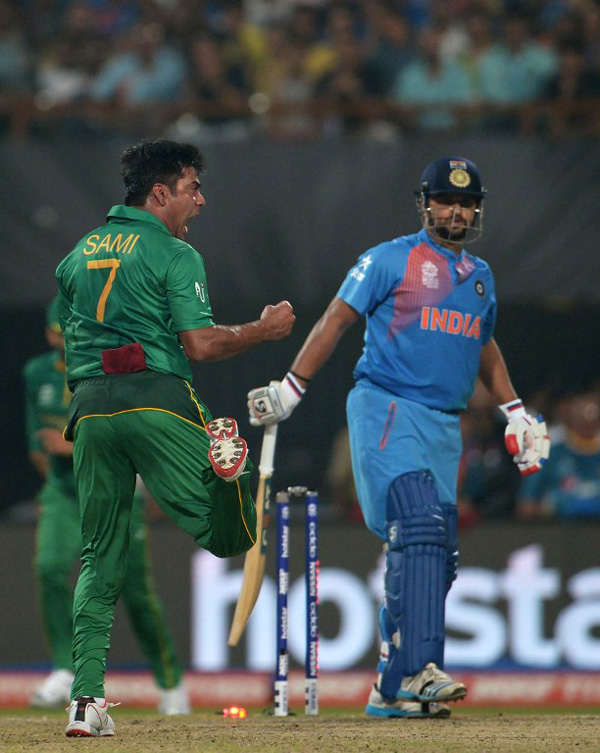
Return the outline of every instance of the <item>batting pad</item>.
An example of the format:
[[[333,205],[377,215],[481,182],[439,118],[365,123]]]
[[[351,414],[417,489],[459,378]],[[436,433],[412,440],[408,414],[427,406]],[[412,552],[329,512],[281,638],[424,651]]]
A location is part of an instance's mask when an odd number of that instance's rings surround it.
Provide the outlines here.
[[[382,675],[381,692],[386,697],[394,697],[399,686],[398,677],[415,675],[429,662],[435,662],[439,667],[443,667],[444,635],[444,608],[448,575],[447,569],[448,549],[447,516],[439,500],[433,476],[428,470],[402,474],[392,482],[388,493],[386,530],[388,547],[385,582],[386,609],[399,634],[394,643],[398,651],[390,651],[390,659]]]
[[[457,577],[459,553],[458,548],[458,509],[456,504],[450,503],[442,503],[442,508],[445,515],[447,530],[447,552],[446,575],[446,596],[448,593],[453,583]]]

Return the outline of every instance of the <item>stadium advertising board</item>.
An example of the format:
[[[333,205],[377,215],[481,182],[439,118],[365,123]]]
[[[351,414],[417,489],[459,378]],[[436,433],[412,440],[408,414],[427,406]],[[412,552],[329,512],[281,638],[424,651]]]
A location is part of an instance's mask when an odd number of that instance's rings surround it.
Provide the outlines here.
[[[557,669],[600,670],[600,564],[595,561],[600,533],[592,526],[543,526],[539,529],[501,524],[484,526],[462,536],[460,573],[447,601],[446,666],[469,669]],[[320,656],[320,669],[334,671],[373,667],[378,652],[377,611],[382,598],[383,558],[378,541],[353,528],[322,526],[320,588],[322,634]],[[260,671],[269,671],[273,668],[275,639],[275,584],[268,574],[259,600],[239,648],[232,650],[226,645],[231,615],[241,583],[241,566],[234,568],[202,551],[192,557],[192,596],[191,665],[194,670],[217,671],[234,666]],[[292,565],[289,601],[289,648],[291,659],[301,664],[304,654],[304,604],[300,532],[292,534],[292,552],[297,551],[296,572]]]

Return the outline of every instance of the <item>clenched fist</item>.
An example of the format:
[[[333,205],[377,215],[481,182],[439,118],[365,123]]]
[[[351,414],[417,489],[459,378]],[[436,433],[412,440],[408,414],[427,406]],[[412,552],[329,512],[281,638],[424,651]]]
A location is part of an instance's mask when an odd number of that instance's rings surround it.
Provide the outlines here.
[[[267,305],[262,312],[260,319],[262,325],[267,339],[272,340],[279,340],[289,336],[295,321],[295,316],[293,312],[293,308],[289,302],[284,300],[275,305]]]

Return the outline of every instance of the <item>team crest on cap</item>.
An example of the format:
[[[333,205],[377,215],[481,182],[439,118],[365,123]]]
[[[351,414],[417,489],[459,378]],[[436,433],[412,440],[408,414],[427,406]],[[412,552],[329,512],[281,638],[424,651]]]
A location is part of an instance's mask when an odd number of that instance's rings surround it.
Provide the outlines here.
[[[471,178],[466,170],[461,168],[452,169],[449,175],[449,180],[451,184],[459,188],[464,188],[468,186],[471,182]]]

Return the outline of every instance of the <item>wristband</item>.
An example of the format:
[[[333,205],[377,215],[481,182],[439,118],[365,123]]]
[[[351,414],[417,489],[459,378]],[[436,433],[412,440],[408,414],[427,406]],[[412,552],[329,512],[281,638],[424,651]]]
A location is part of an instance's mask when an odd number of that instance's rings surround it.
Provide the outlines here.
[[[298,402],[302,398],[305,392],[305,388],[302,387],[297,380],[296,376],[293,372],[289,371],[286,375],[284,380],[290,387],[297,398]]]
[[[307,383],[311,381],[310,379],[298,374],[298,373],[290,369],[288,373],[291,374],[298,379],[300,379]]]
[[[526,411],[521,400],[522,399],[516,399],[498,406],[509,423],[520,419],[526,416]]]

